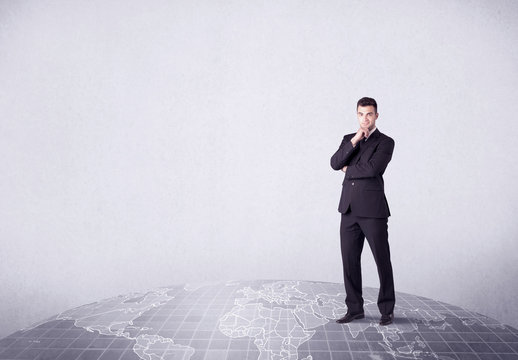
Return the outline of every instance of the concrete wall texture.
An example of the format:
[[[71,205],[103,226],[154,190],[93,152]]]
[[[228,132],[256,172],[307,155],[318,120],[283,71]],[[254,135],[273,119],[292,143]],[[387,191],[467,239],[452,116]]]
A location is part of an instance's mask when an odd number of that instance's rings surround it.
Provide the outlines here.
[[[387,196],[392,212],[389,229],[397,291],[421,295],[471,309],[517,327],[518,265],[517,115],[518,111],[518,1],[467,1],[202,1],[0,1],[0,289],[0,338],[69,308],[124,293],[180,283],[240,279],[294,279],[342,282],[337,205],[343,176],[328,165],[344,134],[356,131],[355,103],[362,95],[377,98],[379,106],[378,128],[397,141],[393,158],[385,174]],[[368,247],[364,248],[364,285],[378,287],[377,273]]]

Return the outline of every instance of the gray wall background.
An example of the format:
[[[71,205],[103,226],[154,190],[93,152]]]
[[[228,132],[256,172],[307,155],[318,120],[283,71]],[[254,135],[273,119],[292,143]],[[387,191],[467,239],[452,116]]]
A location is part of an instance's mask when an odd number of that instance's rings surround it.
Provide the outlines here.
[[[432,298],[474,310],[517,327],[518,270],[516,158],[518,95],[518,2],[512,1],[206,1],[0,1],[0,285],[0,337],[66,309],[127,292],[180,283],[236,279],[297,279],[342,282],[337,208],[342,176],[328,165],[344,134],[356,131],[355,102],[362,96],[374,96],[379,102],[378,128],[396,139],[395,155],[385,174],[387,195],[392,212],[389,228],[397,290]],[[378,287],[377,273],[368,246],[364,254],[364,285]]]

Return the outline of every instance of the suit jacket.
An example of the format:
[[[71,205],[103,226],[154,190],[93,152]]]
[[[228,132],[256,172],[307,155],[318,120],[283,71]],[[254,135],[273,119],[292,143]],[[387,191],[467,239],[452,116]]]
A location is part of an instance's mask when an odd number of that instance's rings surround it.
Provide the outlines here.
[[[376,129],[366,141],[362,140],[353,148],[351,140],[356,133],[345,135],[339,148],[331,158],[331,167],[335,170],[339,170],[348,165],[342,185],[342,191],[338,211],[345,214],[349,209],[355,216],[378,218],[385,218],[390,216],[390,210],[385,196],[383,174],[392,157],[393,150],[395,145],[394,140]]]

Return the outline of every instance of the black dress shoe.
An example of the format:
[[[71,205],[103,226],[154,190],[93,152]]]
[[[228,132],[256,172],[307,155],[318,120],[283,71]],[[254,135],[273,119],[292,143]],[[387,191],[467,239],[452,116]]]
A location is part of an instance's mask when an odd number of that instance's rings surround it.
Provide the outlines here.
[[[365,317],[364,312],[362,312],[354,314],[348,312],[341,318],[336,320],[337,323],[341,324],[350,322],[357,319],[362,319]]]
[[[394,317],[393,313],[386,315],[382,315],[380,321],[379,325],[385,326],[391,324],[393,321]]]

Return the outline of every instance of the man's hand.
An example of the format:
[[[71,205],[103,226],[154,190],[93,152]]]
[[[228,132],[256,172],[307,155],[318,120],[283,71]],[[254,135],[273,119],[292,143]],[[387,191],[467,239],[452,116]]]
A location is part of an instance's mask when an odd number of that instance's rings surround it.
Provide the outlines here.
[[[355,147],[359,141],[360,141],[364,138],[365,138],[369,135],[369,131],[365,129],[360,128],[351,140],[353,147]]]
[[[347,169],[347,166],[344,166],[342,169],[343,172],[345,173]]]

